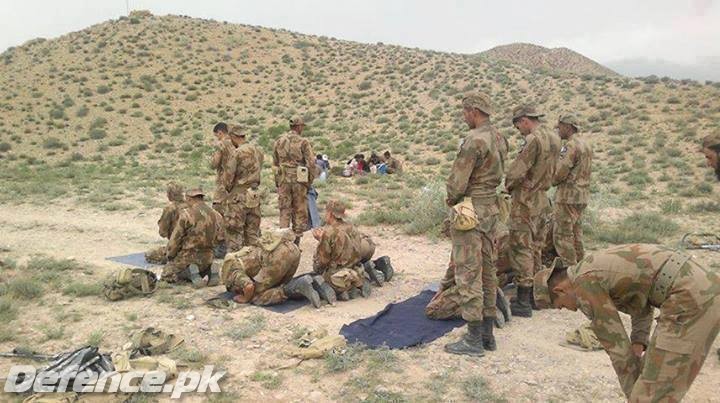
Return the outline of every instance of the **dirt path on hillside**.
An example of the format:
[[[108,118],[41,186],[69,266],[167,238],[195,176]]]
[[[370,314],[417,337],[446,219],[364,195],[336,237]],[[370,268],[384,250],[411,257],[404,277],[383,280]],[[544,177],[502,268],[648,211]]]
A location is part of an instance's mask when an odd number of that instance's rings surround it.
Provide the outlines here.
[[[224,365],[230,373],[223,387],[237,392],[249,400],[288,401],[328,401],[340,398],[347,382],[359,374],[357,369],[338,374],[326,374],[322,361],[306,362],[296,368],[282,371],[283,383],[279,389],[269,390],[249,379],[249,375],[283,361],[280,351],[287,345],[292,332],[299,327],[323,327],[336,334],[342,325],[376,313],[386,305],[415,295],[431,281],[437,281],[443,274],[449,252],[448,242],[402,235],[394,228],[364,228],[378,243],[378,255],[390,255],[398,273],[393,283],[375,289],[371,299],[355,300],[316,310],[307,307],[284,315],[250,306],[228,312],[213,310],[201,304],[203,298],[219,292],[222,288],[194,290],[186,287],[176,298],[188,298],[191,306],[182,308],[148,299],[134,299],[111,304],[96,297],[72,298],[57,294],[45,296],[41,304],[34,303],[16,320],[19,339],[40,350],[59,351],[79,347],[95,329],[104,332],[103,350],[117,349],[125,343],[130,331],[153,325],[184,336],[188,345],[208,354],[208,361]],[[540,311],[531,319],[517,319],[497,331],[499,350],[479,359],[450,356],[443,352],[443,345],[456,339],[465,329],[459,329],[427,346],[396,352],[402,371],[377,374],[387,380],[382,387],[403,394],[411,400],[468,400],[458,383],[469,375],[481,375],[488,381],[491,391],[511,401],[622,401],[622,395],[608,358],[604,352],[585,353],[559,346],[565,333],[585,322],[581,313]],[[0,255],[22,260],[33,254],[45,254],[59,258],[73,257],[92,266],[88,274],[77,274],[98,281],[120,266],[104,259],[111,256],[143,251],[162,243],[156,232],[156,220],[160,210],[107,212],[68,205],[57,205],[42,207],[0,205],[0,245],[11,251]],[[720,401],[720,364],[715,353],[720,344],[717,340],[711,354],[687,397],[687,401]],[[266,317],[267,327],[256,336],[240,341],[225,336],[227,329],[245,318],[259,313]],[[57,309],[80,314],[82,319],[69,325],[62,339],[44,341],[39,328],[53,323]],[[299,272],[309,271],[315,242],[309,235],[302,240],[303,256]],[[446,385],[439,395],[433,395],[428,386],[435,378],[446,376]],[[716,255],[705,253],[697,256],[706,263],[720,261]],[[0,351],[10,351],[18,342],[0,343]],[[6,373],[11,360],[0,360],[0,374]],[[128,322],[127,316],[137,314],[137,319]],[[270,218],[263,226],[274,223],[277,218]]]

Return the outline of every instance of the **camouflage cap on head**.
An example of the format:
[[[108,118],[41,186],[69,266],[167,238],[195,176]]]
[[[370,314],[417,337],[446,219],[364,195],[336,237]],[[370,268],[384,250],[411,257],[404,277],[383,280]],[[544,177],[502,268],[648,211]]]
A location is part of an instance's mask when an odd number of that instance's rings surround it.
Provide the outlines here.
[[[167,188],[167,195],[169,200],[174,201],[182,201],[184,197],[184,190],[183,186],[175,182],[169,182]]]
[[[326,211],[331,213],[335,218],[341,219],[345,217],[345,212],[346,208],[345,204],[340,201],[336,200],[329,200],[326,206]]]
[[[196,187],[198,188],[194,188],[187,190],[186,195],[187,197],[191,197],[204,196],[204,193],[201,187]]]
[[[720,132],[715,132],[717,133],[710,134],[704,137],[702,143],[702,148],[709,148],[713,146],[717,146],[720,145]]]
[[[240,137],[245,137],[245,134],[241,127],[238,125],[233,125],[230,127],[229,134]]]
[[[581,126],[580,126],[578,117],[577,116],[571,113],[566,113],[559,116],[558,122],[564,123],[565,124],[572,125],[575,129],[579,131]]]
[[[300,116],[293,116],[295,117],[290,118],[289,123],[291,127],[296,126],[303,125],[305,124],[304,119]]]
[[[513,110],[512,117],[513,120],[517,119],[521,117],[532,117],[537,118],[542,117],[545,115],[538,112],[536,107],[533,105],[522,105],[517,107]]]
[[[490,98],[486,93],[481,92],[466,93],[462,100],[462,104],[464,108],[475,108],[489,115],[494,114],[494,109],[491,102]]]
[[[552,303],[550,295],[550,291],[548,285],[548,281],[552,274],[554,269],[551,268],[538,271],[534,276],[533,295],[536,306],[540,309],[546,309],[551,307]]]

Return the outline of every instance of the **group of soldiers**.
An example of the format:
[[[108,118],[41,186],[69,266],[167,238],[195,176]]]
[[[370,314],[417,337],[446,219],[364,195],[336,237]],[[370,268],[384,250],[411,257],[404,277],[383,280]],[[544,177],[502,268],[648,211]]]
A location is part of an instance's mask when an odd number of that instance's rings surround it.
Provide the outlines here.
[[[494,110],[487,94],[473,93],[465,96],[462,103],[465,118],[470,130],[462,142],[447,184],[447,203],[452,213],[448,222],[452,245],[451,260],[441,287],[425,311],[432,316],[460,316],[468,322],[468,331],[460,340],[445,346],[447,352],[478,356],[497,348],[493,332],[495,318],[498,256],[507,252],[511,277],[517,287],[517,297],[510,303],[513,316],[530,317],[533,309],[547,308],[581,310],[591,321],[591,328],[608,354],[628,400],[634,402],[680,401],[699,372],[720,329],[720,276],[683,253],[659,245],[639,244],[621,245],[585,256],[582,240],[581,218],[589,198],[592,150],[577,134],[581,126],[573,115],[561,115],[557,124],[557,135],[550,130],[534,106],[520,106],[513,111],[512,123],[525,139],[517,156],[506,170],[507,142],[489,122]],[[701,150],[720,181],[720,134],[705,136]],[[502,250],[503,221],[498,219],[504,190],[511,195],[507,251]],[[548,232],[552,235],[552,243],[558,258],[545,268],[541,256]],[[618,312],[631,315],[632,330],[628,337]],[[552,184],[557,187],[554,203],[549,203],[546,193]],[[660,311],[655,329],[651,336],[654,308]],[[506,171],[505,188],[500,188]]]
[[[345,219],[345,204],[333,199],[327,203],[323,227],[313,229],[312,234],[318,243],[313,262],[312,273],[295,277],[301,254],[299,244],[304,232],[309,229],[308,219],[307,193],[318,173],[311,144],[302,134],[305,126],[302,118],[290,118],[290,131],[279,137],[273,145],[273,170],[279,209],[279,229],[261,231],[261,192],[259,188],[264,157],[262,150],[246,140],[246,134],[240,127],[219,123],[212,129],[216,139],[215,150],[211,158],[211,166],[216,172],[216,185],[211,209],[204,201],[204,192],[199,188],[189,190],[183,195],[183,188],[174,182],[168,185],[167,196],[169,201],[158,222],[159,234],[168,240],[168,245],[146,252],[147,261],[164,264],[161,278],[167,283],[190,282],[196,287],[223,285],[233,293],[235,302],[262,305],[278,304],[290,298],[307,299],[317,308],[324,304],[370,295],[372,285],[381,286],[392,278],[394,271],[389,258],[385,256],[373,260],[376,244]],[[214,258],[224,258],[222,265],[213,265]]]

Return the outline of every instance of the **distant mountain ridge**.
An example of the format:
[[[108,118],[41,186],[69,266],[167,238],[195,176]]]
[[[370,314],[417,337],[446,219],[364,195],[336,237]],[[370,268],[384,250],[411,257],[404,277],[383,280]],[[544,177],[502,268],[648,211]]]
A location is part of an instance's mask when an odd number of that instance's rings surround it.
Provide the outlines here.
[[[579,53],[567,48],[547,48],[542,46],[526,43],[512,43],[514,44],[503,45],[492,48],[479,54],[480,56],[491,60],[508,62],[521,65],[533,69],[542,69],[579,74],[604,75],[607,76],[618,76],[619,74],[608,68]]]

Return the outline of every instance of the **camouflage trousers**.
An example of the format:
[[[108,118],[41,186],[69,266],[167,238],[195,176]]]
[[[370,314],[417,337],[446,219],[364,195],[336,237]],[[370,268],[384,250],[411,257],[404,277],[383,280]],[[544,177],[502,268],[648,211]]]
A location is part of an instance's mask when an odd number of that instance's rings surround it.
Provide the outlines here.
[[[292,224],[292,229],[298,238],[308,229],[309,216],[307,201],[307,196],[308,188],[305,184],[293,182],[289,179],[280,184],[278,188],[279,224],[281,228],[289,228]]]
[[[324,279],[338,294],[352,289],[353,288],[358,288],[362,286],[364,281],[364,274],[363,269],[358,266],[351,268],[339,268],[325,271],[323,274]]]
[[[540,215],[536,216],[531,216],[511,215],[510,220],[509,258],[510,264],[515,272],[515,282],[518,286],[527,287],[532,287],[534,274],[538,271],[542,269],[542,250],[549,224],[544,216]]]
[[[228,252],[238,252],[242,247],[250,245],[254,246],[258,245],[260,233],[261,213],[260,207],[250,208],[244,207],[243,201],[235,201],[226,205],[224,218],[225,224],[225,239]]]
[[[252,278],[241,269],[230,268],[234,271],[228,275],[225,286],[227,290],[236,293],[242,293],[245,286],[249,283],[254,283],[255,287],[255,292],[251,303],[255,305],[264,306],[279,304],[287,300],[287,296],[283,290],[283,285],[288,283],[295,276],[296,269],[285,272],[267,266],[260,269],[260,271]]]
[[[441,307],[443,303],[453,301],[458,304],[460,316],[467,321],[481,321],[484,314],[495,318],[496,293],[497,281],[494,255],[495,251],[494,238],[496,218],[490,222],[489,232],[483,232],[478,228],[468,231],[451,230],[452,246],[452,252],[451,261],[443,281],[444,297],[435,299],[436,307],[430,307],[431,311]]]
[[[213,201],[212,204],[212,208],[217,212],[224,218],[225,214],[225,209],[223,203],[219,201]],[[224,234],[224,230],[223,232],[219,237],[218,241],[220,242],[224,242],[225,241]]]
[[[201,278],[208,275],[213,261],[213,251],[211,250],[200,250],[194,251],[182,250],[163,267],[161,279],[169,283],[172,283],[189,280],[185,274],[185,271],[189,265],[194,264],[198,266]]]
[[[145,259],[148,263],[157,264],[163,264],[161,265],[167,264],[166,250],[166,246],[162,246],[150,250],[145,253]]]
[[[360,241],[360,252],[361,262],[366,262],[372,259],[375,252],[376,246],[374,242],[369,236],[363,235]]]
[[[644,364],[628,400],[632,402],[680,402],[699,372],[720,329],[720,283],[716,275],[708,276],[709,271],[691,260],[682,269],[672,288],[666,301],[661,304],[657,324],[643,359]],[[710,289],[700,290],[693,288],[694,279],[699,277],[707,278],[713,277],[714,286]]]
[[[557,253],[565,266],[571,266],[577,264],[584,256],[583,236],[581,218],[586,205],[584,204],[578,204],[556,203],[554,207],[554,223],[552,233],[554,243]]]

